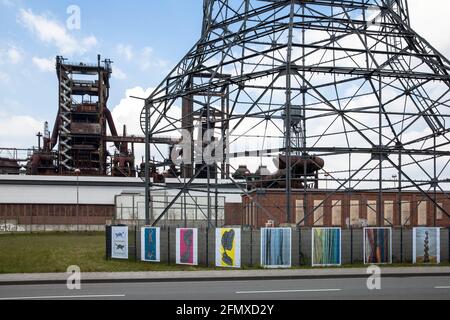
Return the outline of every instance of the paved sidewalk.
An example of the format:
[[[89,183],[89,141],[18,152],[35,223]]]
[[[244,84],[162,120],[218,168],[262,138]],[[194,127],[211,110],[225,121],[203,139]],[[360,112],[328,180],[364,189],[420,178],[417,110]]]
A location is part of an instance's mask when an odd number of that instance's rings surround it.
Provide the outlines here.
[[[347,269],[344,268],[340,269],[314,269],[300,270],[296,269],[282,270],[252,270],[246,271],[240,270],[232,271],[209,271],[175,272],[136,272],[114,273],[82,273],[82,282],[87,283],[145,282],[179,282],[202,281],[228,281],[261,280],[304,279],[322,279],[345,278],[367,277],[367,269],[363,268]],[[10,274],[0,275],[0,285],[52,284],[59,283],[66,283],[68,275],[64,273],[50,273],[48,274]],[[450,267],[425,267],[391,268],[387,267],[382,269],[382,276],[387,277],[420,277],[441,275],[450,277]]]

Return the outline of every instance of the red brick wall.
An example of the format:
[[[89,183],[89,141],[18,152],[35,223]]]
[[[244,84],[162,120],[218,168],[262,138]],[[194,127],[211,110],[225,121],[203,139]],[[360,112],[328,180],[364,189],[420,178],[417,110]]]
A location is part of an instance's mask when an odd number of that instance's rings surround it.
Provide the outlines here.
[[[259,208],[252,204],[250,199],[246,196],[243,197],[244,215],[244,224],[251,225],[258,227],[263,227],[268,220],[275,220],[277,225],[288,223],[294,224],[296,217],[296,201],[305,199],[302,193],[293,194],[292,199],[292,213],[291,220],[287,222],[286,207],[286,194],[282,191],[272,191],[268,190],[265,194],[252,194],[252,199],[260,204],[264,209]],[[346,227],[346,222],[350,217],[350,202],[357,199],[360,203],[359,214],[360,219],[367,219],[368,214],[367,201],[378,201],[378,193],[358,193],[356,192],[351,194],[347,193],[338,193],[329,198],[324,204],[324,226],[328,227],[332,227],[332,201],[337,200],[341,200],[342,204],[341,221],[342,227]],[[418,225],[418,202],[426,199],[427,205],[427,219],[429,227],[434,225],[434,211],[433,204],[429,199],[418,193],[403,193],[401,197],[401,202],[410,202],[411,218],[410,228]],[[384,201],[390,201],[394,202],[393,215],[395,227],[401,225],[400,197],[398,193],[383,194],[383,204],[381,205],[382,219],[384,223]],[[306,214],[313,211],[314,207],[314,201],[324,201],[328,196],[328,194],[319,192],[311,192],[306,196],[307,210]],[[450,213],[450,200],[442,195],[438,197],[438,202],[443,204],[446,211]],[[450,226],[450,218],[444,214],[443,219],[437,221],[437,226],[446,228]],[[314,222],[314,216],[312,213],[305,221],[305,227],[312,227]]]
[[[71,224],[100,225],[105,224],[107,220],[111,220],[114,215],[114,206],[100,205],[80,205],[78,211],[78,219],[77,216],[77,206],[73,205],[35,204],[31,205],[11,204],[0,204],[0,219],[11,220],[17,220],[19,224],[29,224],[42,225],[46,224],[51,225],[67,225]]]
[[[225,225],[240,225],[242,224],[243,214],[243,205],[240,203],[226,203],[225,206]]]

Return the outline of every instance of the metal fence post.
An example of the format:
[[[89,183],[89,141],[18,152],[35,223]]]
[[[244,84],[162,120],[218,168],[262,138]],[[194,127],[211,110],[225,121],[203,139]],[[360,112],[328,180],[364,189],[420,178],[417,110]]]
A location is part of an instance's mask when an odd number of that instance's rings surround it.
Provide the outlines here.
[[[170,226],[167,226],[168,235],[167,240],[168,238],[168,244],[167,248],[168,247],[167,251],[168,257],[168,265],[172,264],[171,263],[171,255],[170,238],[170,228],[171,230]]]
[[[253,263],[253,230],[251,227],[250,232],[250,265],[252,268],[254,264]]]
[[[51,231],[53,231],[51,227],[51,222],[50,224],[49,223],[51,219],[50,218],[50,205],[48,205],[47,208],[47,216],[45,217],[44,228],[45,232],[47,230],[47,226]],[[48,226],[47,225],[48,223],[49,225]]]
[[[350,263],[353,264],[354,262],[353,254],[354,246],[353,241],[354,243],[354,238],[353,227],[350,227]]]
[[[112,242],[111,244],[112,232],[112,226],[105,226],[105,242],[106,256],[106,260],[113,260],[111,259],[111,255],[112,251],[111,248]]]
[[[299,251],[298,249],[299,257],[299,266],[302,266],[303,261],[302,246],[302,233],[300,228],[298,228],[298,233],[299,241],[298,239]]]
[[[33,208],[31,205],[30,216],[30,232],[32,235],[33,231]]]
[[[205,239],[206,247],[205,253],[206,251],[206,257],[205,261],[206,263],[206,267],[210,266],[209,265],[209,250],[208,246],[209,238],[209,225],[206,229],[206,235]]]
[[[138,230],[138,226],[136,223],[135,227],[134,238],[135,256],[135,262],[139,261],[138,260],[138,255],[137,238],[138,240],[137,234]]]
[[[41,218],[44,220],[43,223],[43,231],[45,234],[47,229],[46,227],[47,219],[49,212],[49,207],[47,204],[47,216],[44,214],[42,214],[42,218],[41,215],[41,212],[39,212],[39,217]],[[43,210],[43,207],[42,208]]]
[[[403,226],[401,226],[400,231],[400,263],[403,263]]]

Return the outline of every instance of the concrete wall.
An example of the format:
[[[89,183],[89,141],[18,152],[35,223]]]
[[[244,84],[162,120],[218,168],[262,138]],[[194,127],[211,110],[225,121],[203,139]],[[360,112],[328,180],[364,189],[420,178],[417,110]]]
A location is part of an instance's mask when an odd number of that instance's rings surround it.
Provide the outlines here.
[[[300,252],[299,259],[301,265],[311,265],[312,261],[311,250],[312,252],[312,233],[311,229],[301,229],[299,232],[299,254]]]
[[[348,246],[352,245],[353,250],[353,255],[351,263],[363,263],[364,261],[364,231],[361,229],[354,229],[353,232],[353,240],[352,244],[348,243],[347,244],[343,243],[343,246],[347,245]],[[351,234],[352,230],[350,230]]]
[[[413,231],[410,229],[394,229],[392,237],[393,241],[392,248],[393,246],[393,263],[413,263]]]
[[[364,260],[363,229],[342,230],[342,261],[343,265],[362,264]],[[292,266],[310,266],[312,262],[312,229],[293,229],[292,234]],[[258,230],[243,230],[241,237],[241,262],[243,267],[256,267],[260,266],[260,251],[261,245],[260,240],[261,232]],[[392,245],[393,251],[393,263],[412,263],[412,253],[413,247],[412,240],[412,230],[404,229],[393,229],[392,237],[393,241]],[[215,267],[215,230],[210,230],[208,234],[205,227],[198,230],[198,260],[200,266]],[[172,227],[165,227],[161,229],[161,263],[168,264],[176,264],[176,228]],[[441,261],[445,263],[449,261],[449,229],[441,229]],[[136,247],[134,244],[134,233],[135,227],[130,227],[130,259],[134,259],[134,250],[136,250],[136,258],[140,261],[140,228],[137,229],[136,237],[137,241]]]
[[[441,232],[441,261],[444,262],[449,262],[450,260],[450,256],[449,258],[450,252],[450,229],[442,229]]]
[[[353,263],[352,262],[352,258],[353,260],[352,253],[354,251],[351,245],[351,240],[352,236],[351,232],[343,232],[342,235],[342,246],[341,250],[342,254],[342,262],[344,265]]]
[[[243,266],[248,266],[252,267],[260,265],[260,256],[261,252],[260,243],[260,235],[262,233],[258,230],[254,230],[252,231],[246,231],[242,232],[241,236],[242,241],[241,246],[241,262]]]

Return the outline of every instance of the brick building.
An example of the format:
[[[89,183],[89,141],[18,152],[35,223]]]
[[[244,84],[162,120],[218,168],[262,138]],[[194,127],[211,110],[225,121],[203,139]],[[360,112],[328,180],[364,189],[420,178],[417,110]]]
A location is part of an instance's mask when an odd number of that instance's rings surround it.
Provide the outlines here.
[[[136,220],[145,221],[145,188],[142,179],[138,178],[106,177],[94,177],[52,176],[0,175],[0,231],[57,231],[86,230],[103,230],[105,225],[114,221],[118,221],[129,224]],[[182,225],[187,224],[191,226],[205,225],[207,220],[207,198],[205,192],[190,192],[189,196],[181,197],[169,211],[159,224]],[[158,217],[178,192],[181,183],[176,179],[167,179],[168,191],[154,190],[151,195],[152,202],[150,208],[151,219]],[[225,185],[219,190],[221,194],[217,197],[218,211],[218,223],[221,227],[224,222],[224,206],[236,202],[238,207],[242,208],[240,192]],[[205,186],[204,181],[198,180],[195,185]],[[210,202],[215,203],[216,199],[213,194]],[[212,214],[214,222],[216,217]]]
[[[286,206],[286,196],[283,190],[254,190],[247,196],[243,196],[242,206],[230,205],[226,211],[226,223],[232,225],[242,224],[257,227],[263,227],[270,220],[274,221],[275,225],[292,224],[298,224],[304,227],[340,227],[347,228],[351,226],[355,227],[374,226],[384,226],[403,226],[407,227],[426,226],[450,227],[450,202],[449,198],[443,194],[437,194],[438,207],[426,196],[418,192],[384,192],[382,197],[381,212],[381,218],[378,214],[379,196],[378,192],[342,192],[334,193],[321,190],[315,191],[310,189],[306,195],[301,191],[293,192],[291,204],[293,211],[290,221],[287,221]],[[433,200],[435,194],[428,194]]]
[[[80,177],[78,182],[79,204],[77,210],[77,177],[16,176],[0,176],[0,230],[22,226],[33,226],[33,230],[69,230],[79,224],[91,230],[99,230],[114,219],[144,219],[144,188],[142,180],[137,178]],[[270,220],[274,221],[275,225],[298,224],[303,227],[337,226],[344,227],[378,226],[378,192],[346,192],[334,193],[321,190],[308,190],[306,197],[302,190],[293,192],[291,205],[293,209],[291,220],[287,222],[286,207],[286,196],[284,190],[267,189],[250,191],[249,196],[243,195],[241,191],[225,184],[220,190],[219,203],[219,225],[247,225],[261,228]],[[450,212],[450,201],[446,194],[437,194],[437,202],[441,208],[436,208],[428,198],[417,192],[384,192],[381,206],[383,226],[429,226],[450,227],[450,219],[446,213]],[[187,219],[188,225],[205,224],[207,205],[204,193],[191,193],[191,197],[186,198],[186,204],[181,197],[161,223],[165,224],[184,223],[183,219]],[[162,195],[153,192],[151,211],[153,219],[158,216],[174,195],[169,193]],[[176,191],[178,181],[174,180],[170,186]],[[198,181],[199,185],[204,185],[204,181]],[[182,213],[187,207],[187,215]],[[435,194],[429,194],[433,200]]]

